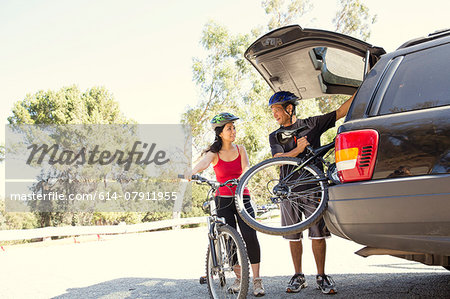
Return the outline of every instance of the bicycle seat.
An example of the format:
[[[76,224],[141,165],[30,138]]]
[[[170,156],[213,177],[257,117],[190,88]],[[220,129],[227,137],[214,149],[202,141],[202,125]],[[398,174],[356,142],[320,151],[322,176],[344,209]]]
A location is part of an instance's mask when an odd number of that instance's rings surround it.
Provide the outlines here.
[[[300,132],[305,131],[303,130],[307,129],[307,126],[303,126],[296,129],[291,129],[279,128],[276,133],[276,137],[279,143],[281,144],[285,144],[289,142],[291,138],[295,137],[293,136],[299,137]]]

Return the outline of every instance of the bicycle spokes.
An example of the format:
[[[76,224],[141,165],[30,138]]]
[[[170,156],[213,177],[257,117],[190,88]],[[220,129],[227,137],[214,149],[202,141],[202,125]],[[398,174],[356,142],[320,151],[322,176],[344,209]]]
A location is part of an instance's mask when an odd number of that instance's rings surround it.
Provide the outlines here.
[[[311,225],[320,215],[323,210],[324,200],[326,196],[326,178],[323,173],[314,166],[310,165],[301,166],[301,161],[294,158],[275,158],[264,161],[255,166],[246,173],[241,180],[238,186],[238,195],[237,202],[238,210],[244,220],[251,226],[259,231],[271,234],[287,234],[304,229]],[[251,195],[251,200],[252,204],[245,205],[245,200],[239,192],[242,191],[244,186],[247,187]],[[257,208],[256,217],[251,217],[253,210],[246,208],[248,206]]]
[[[248,262],[244,244],[239,234],[232,228],[227,225],[223,225],[217,228],[218,234],[213,243],[213,250],[211,250],[211,245],[208,251],[207,264],[207,277],[210,293],[213,298],[245,298],[248,287]],[[217,262],[217,267],[212,264],[213,258],[214,254]],[[239,283],[237,289],[235,282],[237,278]]]

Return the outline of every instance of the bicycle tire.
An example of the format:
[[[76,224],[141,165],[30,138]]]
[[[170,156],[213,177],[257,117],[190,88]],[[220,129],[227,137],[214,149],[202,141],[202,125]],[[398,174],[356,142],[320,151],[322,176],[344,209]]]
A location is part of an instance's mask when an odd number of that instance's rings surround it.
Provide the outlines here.
[[[289,235],[298,233],[310,227],[318,221],[326,209],[328,198],[328,184],[324,173],[314,165],[308,164],[296,172],[293,179],[283,182],[280,176],[287,175],[301,163],[301,159],[289,157],[277,157],[260,162],[247,171],[240,180],[236,192],[236,208],[241,218],[251,227],[260,232],[273,235]],[[246,187],[249,191],[251,198],[250,204],[244,201],[244,191]],[[265,211],[263,204],[267,204],[269,208]],[[255,206],[261,209],[253,212]],[[261,215],[257,215],[260,211],[265,212]],[[285,217],[280,217],[282,212]],[[257,217],[253,216],[255,212]],[[251,205],[253,209],[249,209]]]
[[[249,269],[248,258],[245,245],[239,233],[233,228],[227,225],[222,225],[217,227],[218,237],[214,241],[217,253],[218,269],[214,269],[212,260],[210,244],[208,247],[206,259],[206,276],[210,297],[215,299],[218,298],[237,298],[239,299],[246,298],[248,292],[249,282]],[[240,284],[240,290],[236,294],[229,291],[230,286],[234,283],[236,276],[233,270],[233,267],[236,263],[240,265],[240,273],[241,277]]]

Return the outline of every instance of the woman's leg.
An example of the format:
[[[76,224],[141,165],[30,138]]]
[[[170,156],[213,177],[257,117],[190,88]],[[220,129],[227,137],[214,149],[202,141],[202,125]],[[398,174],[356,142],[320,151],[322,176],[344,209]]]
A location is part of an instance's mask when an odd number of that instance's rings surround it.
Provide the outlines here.
[[[260,277],[260,247],[256,231],[250,227],[241,219],[236,210],[236,215],[240,230],[243,238],[246,244],[248,256],[250,261],[253,274],[253,295],[258,297],[265,295],[265,290],[262,281]],[[250,204],[249,197],[246,199],[244,196],[244,203],[247,209],[254,218],[255,214]]]
[[[255,263],[257,264],[251,264],[251,266],[253,274],[253,278],[259,278],[260,276],[260,263]]]
[[[259,242],[257,236],[256,231],[250,227],[241,219],[236,210],[234,205],[234,209],[236,212],[236,216],[240,231],[246,245],[247,249],[248,256],[250,261],[254,279],[260,277],[260,255],[261,255]],[[251,209],[250,200],[249,196],[248,199],[244,198],[244,203],[247,207],[247,209]],[[254,210],[249,210],[252,216],[254,216]]]

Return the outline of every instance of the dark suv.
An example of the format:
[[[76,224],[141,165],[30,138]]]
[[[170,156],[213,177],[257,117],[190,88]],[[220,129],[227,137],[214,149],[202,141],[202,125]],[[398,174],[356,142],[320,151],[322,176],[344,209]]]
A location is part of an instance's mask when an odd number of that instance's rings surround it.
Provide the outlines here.
[[[337,235],[367,246],[357,253],[363,256],[378,254],[388,254],[432,265],[441,265],[449,269],[450,259],[450,30],[438,32],[425,37],[409,41],[392,53],[386,54],[384,50],[348,36],[326,31],[289,26],[271,32],[258,39],[245,53],[246,58],[254,65],[274,91],[284,90],[293,92],[301,98],[312,98],[335,94],[356,94],[343,126],[339,127],[336,139],[336,162],[340,183],[329,187],[329,204],[324,217],[330,230]]]

